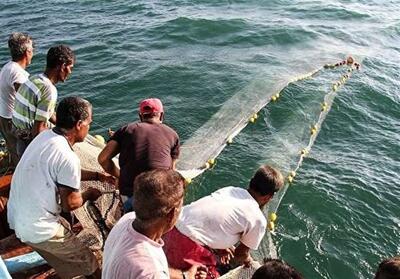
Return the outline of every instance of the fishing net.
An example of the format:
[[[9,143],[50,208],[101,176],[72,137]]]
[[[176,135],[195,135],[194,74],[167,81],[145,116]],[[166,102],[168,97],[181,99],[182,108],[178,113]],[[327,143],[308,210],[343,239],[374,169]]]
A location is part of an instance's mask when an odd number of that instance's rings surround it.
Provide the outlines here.
[[[83,192],[90,187],[98,189],[102,192],[102,196],[94,202],[87,202],[81,207],[75,210],[74,213],[75,217],[79,220],[83,228],[77,236],[84,243],[93,251],[103,251],[105,241],[111,229],[120,218],[123,213],[122,205],[119,193],[114,186],[107,183],[103,183],[98,181],[86,181],[81,183],[81,188]],[[102,144],[90,135],[89,134],[85,141],[85,142],[74,144],[74,150],[80,158],[82,170],[83,169],[102,172],[101,166],[97,162],[97,157],[101,150]]]
[[[222,105],[220,109],[181,146],[180,158],[176,166],[185,178],[193,178],[197,176],[207,169],[207,162],[211,159],[216,158],[224,148],[251,120],[251,118],[257,118],[257,113],[270,102],[273,95],[279,92],[289,84],[296,76],[295,80],[303,79],[311,76],[320,70],[311,65],[307,65],[303,63],[303,68],[296,72],[292,69],[279,69],[279,74],[273,78],[260,78],[255,80],[237,93]]]
[[[229,140],[236,135],[255,117],[255,113],[265,106],[271,101],[275,101],[280,98],[279,94],[294,93],[290,91],[302,92],[302,94],[291,94],[292,99],[299,99],[287,104],[292,107],[287,109],[285,118],[281,117],[282,111],[274,117],[270,115],[265,119],[269,133],[267,142],[269,147],[265,154],[266,161],[260,162],[270,164],[280,169],[286,180],[284,187],[277,193],[264,210],[264,214],[270,223],[275,226],[269,215],[276,212],[287,190],[303,160],[308,154],[330,109],[339,88],[350,78],[353,68],[345,65],[342,61],[339,66],[329,65],[309,72],[291,79],[274,80],[274,85],[267,87],[265,82],[256,82],[237,94],[224,104],[221,109],[192,136],[189,140],[185,142],[182,148],[181,160],[178,166],[184,176],[192,178],[200,174],[207,169],[207,161],[216,157],[223,149]],[[252,257],[260,262],[265,258],[278,258],[277,252],[273,240],[274,228],[267,231],[258,251],[252,251]],[[243,267],[239,267],[220,278],[250,278],[255,270]],[[275,123],[272,119],[281,119],[280,123]]]

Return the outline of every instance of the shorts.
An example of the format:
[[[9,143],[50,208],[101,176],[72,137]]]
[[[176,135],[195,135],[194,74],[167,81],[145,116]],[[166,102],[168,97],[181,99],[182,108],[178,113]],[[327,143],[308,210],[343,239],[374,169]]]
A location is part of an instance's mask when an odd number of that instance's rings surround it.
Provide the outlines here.
[[[218,278],[219,274],[216,268],[217,263],[215,255],[207,248],[203,246],[198,244],[183,234],[175,227],[171,231],[167,232],[162,238],[164,242],[163,250],[164,250],[168,263],[170,267],[182,270],[188,270],[192,265],[197,264],[201,265],[206,266],[208,270],[206,279],[214,278]]]
[[[83,275],[87,276],[93,274],[99,267],[95,256],[90,249],[79,240],[71,230],[69,225],[65,220],[61,220],[61,225],[55,236],[48,240],[40,243],[26,243],[30,246],[37,252],[47,261],[49,265],[53,267],[57,273],[62,278],[72,278]]]

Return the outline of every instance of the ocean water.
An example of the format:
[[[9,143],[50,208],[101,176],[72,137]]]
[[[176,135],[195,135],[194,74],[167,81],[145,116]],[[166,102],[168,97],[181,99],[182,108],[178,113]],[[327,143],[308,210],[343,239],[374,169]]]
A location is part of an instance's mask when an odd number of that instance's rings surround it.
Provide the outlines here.
[[[350,54],[363,64],[339,91],[312,147],[310,153],[301,166],[294,181],[279,203],[276,236],[272,237],[278,256],[294,266],[307,278],[372,278],[379,262],[384,258],[400,254],[400,173],[400,70],[400,1],[322,1],[314,0],[180,1],[101,1],[89,0],[33,1],[1,0],[0,8],[0,64],[8,60],[7,37],[13,31],[29,32],[36,41],[36,54],[28,71],[36,74],[44,70],[47,48],[58,43],[68,44],[76,51],[77,59],[74,71],[69,80],[58,86],[60,96],[80,95],[94,104],[94,121],[90,133],[105,135],[108,127],[116,129],[126,123],[137,120],[137,104],[145,97],[160,97],[166,106],[166,122],[177,130],[184,144],[225,105],[238,96],[249,96],[236,107],[253,107],[265,91],[266,99],[282,80],[289,80],[297,75],[343,59]],[[310,127],[318,116],[320,102],[342,73],[342,69],[323,70],[314,78],[289,84],[283,91],[278,102],[270,103],[260,111],[257,122],[246,127],[218,157],[216,166],[193,180],[187,195],[187,202],[203,196],[221,187],[230,185],[245,186],[259,164],[270,163],[287,172],[297,163],[299,151],[308,140]],[[224,129],[241,111],[232,107],[211,129]]]

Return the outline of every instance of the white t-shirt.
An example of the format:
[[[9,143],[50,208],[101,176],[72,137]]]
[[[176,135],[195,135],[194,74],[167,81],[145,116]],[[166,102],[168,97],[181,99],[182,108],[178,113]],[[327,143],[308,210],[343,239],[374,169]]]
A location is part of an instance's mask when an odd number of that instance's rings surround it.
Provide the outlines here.
[[[121,278],[128,279],[169,279],[169,274],[167,260],[162,248],[164,244],[162,240],[155,242],[144,235],[138,232],[132,227],[132,223],[136,217],[135,212],[131,212],[124,215],[118,222],[111,231],[106,241],[104,250],[102,276],[103,279],[117,279]]]
[[[265,233],[266,227],[266,220],[258,204],[248,191],[244,189],[236,187],[225,187],[188,205],[184,206],[178,220],[176,227],[180,232],[199,244],[207,246],[214,249],[225,249],[234,245],[240,241],[249,248],[255,250],[257,249]]]
[[[14,83],[24,84],[28,79],[29,73],[22,68],[19,64],[13,61],[9,61],[8,63],[4,65],[0,72],[0,116],[4,118],[11,119],[12,117],[12,112],[14,107],[16,91],[15,92]]]
[[[16,236],[23,242],[39,243],[52,238],[60,227],[58,220],[61,209],[59,198],[59,192],[57,183],[79,190],[80,186],[81,172],[79,159],[72,149],[64,136],[56,134],[51,130],[47,130],[42,132],[29,144],[15,170],[12,180],[8,205],[8,221],[11,228],[15,230]]]

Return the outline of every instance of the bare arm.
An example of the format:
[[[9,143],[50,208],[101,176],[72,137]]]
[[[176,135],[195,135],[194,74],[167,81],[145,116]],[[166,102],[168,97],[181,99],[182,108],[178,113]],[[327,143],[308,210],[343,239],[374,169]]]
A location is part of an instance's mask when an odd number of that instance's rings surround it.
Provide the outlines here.
[[[93,188],[90,188],[86,191],[82,193],[70,187],[63,185],[58,185],[59,189],[61,202],[61,206],[64,212],[69,212],[74,210],[82,206],[82,204],[88,200],[96,200],[101,194],[102,193],[98,190]]]
[[[169,269],[170,278],[173,279],[181,279],[183,278],[182,271],[178,269],[170,268]]]
[[[66,186],[60,185],[59,184],[59,189],[61,202],[61,206],[64,212],[69,212],[74,210],[82,206],[83,202],[82,196],[80,192],[79,191],[75,191],[71,188]]]
[[[172,162],[172,169],[175,170],[176,170],[176,165],[178,160],[177,159],[173,159]]]
[[[119,153],[119,147],[117,141],[111,139],[100,153],[98,157],[98,161],[99,163],[106,172],[111,175],[118,178],[120,177],[120,170],[115,164],[112,159]]]
[[[245,245],[242,243],[240,243],[238,247],[236,247],[234,255],[234,259],[237,263],[247,265],[252,261],[252,259],[250,255],[250,248]]]
[[[98,180],[99,176],[98,178],[99,173],[95,171],[93,171],[81,169],[81,181],[87,181],[94,180]]]
[[[87,170],[81,169],[81,181],[95,181],[106,182],[113,185],[116,185],[116,181],[115,177],[105,174],[100,172]]]
[[[47,124],[47,123],[43,121],[39,121],[35,120],[34,123],[33,127],[32,128],[32,136],[35,137],[41,132],[47,129],[48,129]]]

